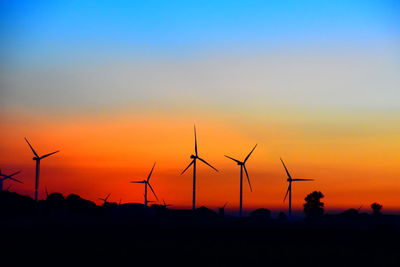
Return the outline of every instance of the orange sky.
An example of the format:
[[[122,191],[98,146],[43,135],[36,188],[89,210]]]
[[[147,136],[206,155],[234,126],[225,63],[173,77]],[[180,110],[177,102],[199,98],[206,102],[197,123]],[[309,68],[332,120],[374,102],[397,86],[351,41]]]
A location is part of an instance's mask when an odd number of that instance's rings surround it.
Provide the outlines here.
[[[219,169],[219,174],[202,164],[198,165],[198,179],[197,204],[215,208],[229,201],[228,208],[233,209],[238,206],[239,174],[238,166],[225,158],[224,153],[239,159],[245,157],[255,143],[259,144],[247,164],[254,190],[251,194],[246,183],[244,189],[244,207],[248,209],[263,207],[274,209],[286,209],[286,204],[282,202],[286,187],[285,174],[278,158],[282,156],[293,176],[300,178],[315,178],[314,182],[294,183],[294,207],[300,209],[306,194],[314,190],[322,190],[327,209],[357,208],[362,205],[366,211],[374,200],[384,205],[385,209],[397,210],[400,206],[400,168],[398,164],[400,145],[396,137],[399,127],[394,125],[392,119],[383,115],[333,115],[328,112],[322,115],[310,112],[299,112],[290,114],[272,114],[262,117],[258,115],[236,122],[236,114],[216,117],[204,114],[195,121],[198,129],[199,155]],[[25,184],[12,183],[12,190],[33,196],[34,166],[31,152],[22,137],[27,136],[37,151],[42,154],[60,150],[57,154],[42,161],[41,197],[45,197],[44,190],[46,186],[50,192],[75,193],[94,201],[111,193],[110,201],[143,202],[143,185],[129,184],[129,180],[145,178],[155,160],[157,164],[151,181],[159,197],[177,208],[190,207],[192,179],[191,170],[181,176],[180,172],[189,164],[193,146],[193,114],[182,115],[170,114],[141,114],[129,111],[122,114],[100,114],[84,117],[64,116],[48,116],[43,119],[31,115],[1,117],[2,136],[0,147],[2,152],[0,167],[6,172],[23,170],[18,176]],[[329,118],[330,122],[326,123],[319,117]]]

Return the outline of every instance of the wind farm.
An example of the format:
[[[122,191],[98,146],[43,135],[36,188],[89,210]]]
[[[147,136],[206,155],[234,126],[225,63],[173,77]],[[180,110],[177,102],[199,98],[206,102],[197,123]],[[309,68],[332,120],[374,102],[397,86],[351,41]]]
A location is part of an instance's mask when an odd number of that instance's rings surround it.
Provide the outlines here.
[[[49,193],[45,185],[46,199],[37,199],[37,182],[32,189],[34,198],[6,190],[0,192],[0,213],[12,227],[3,236],[5,240],[10,241],[16,237],[24,239],[20,234],[20,223],[24,223],[25,231],[30,235],[36,235],[38,231],[45,232],[45,237],[37,242],[48,251],[55,249],[48,243],[52,238],[50,233],[57,232],[57,240],[63,240],[64,244],[56,247],[65,250],[71,246],[78,246],[76,240],[97,249],[85,248],[91,253],[78,256],[99,264],[104,253],[113,258],[118,254],[120,261],[128,262],[128,254],[121,256],[121,251],[108,245],[100,245],[108,249],[93,257],[94,251],[98,251],[99,244],[93,240],[93,234],[102,240],[112,243],[117,242],[130,250],[129,257],[134,254],[136,263],[145,263],[149,256],[144,251],[150,250],[162,255],[170,254],[177,249],[186,250],[185,255],[178,258],[186,262],[194,259],[199,251],[203,255],[199,261],[200,265],[211,263],[216,259],[229,262],[229,266],[240,266],[244,263],[255,264],[263,264],[265,260],[264,254],[254,256],[254,249],[267,249],[272,251],[267,261],[289,267],[293,261],[282,252],[296,247],[296,251],[306,254],[321,234],[331,240],[349,239],[361,247],[359,228],[371,235],[375,235],[376,227],[381,224],[386,225],[385,232],[389,229],[400,229],[400,216],[382,214],[382,205],[376,202],[371,204],[371,213],[360,212],[360,208],[352,208],[337,214],[325,213],[324,193],[316,190],[308,194],[304,199],[304,217],[292,216],[292,199],[293,183],[315,180],[311,179],[293,177],[282,158],[279,159],[287,178],[288,185],[284,199],[288,199],[288,213],[281,211],[273,216],[277,212],[266,208],[258,208],[246,214],[243,213],[243,182],[245,174],[250,193],[253,189],[246,164],[251,157],[258,158],[260,154],[253,154],[259,144],[256,144],[242,160],[226,155],[220,155],[239,165],[239,206],[234,215],[225,212],[228,201],[216,210],[203,206],[196,208],[196,160],[217,171],[214,167],[199,156],[198,149],[196,128],[194,128],[194,152],[191,156],[191,161],[184,171],[175,175],[180,176],[193,165],[192,209],[175,208],[164,200],[160,202],[151,183],[160,183],[163,177],[153,178],[156,162],[152,166],[146,178],[130,181],[135,184],[144,184],[143,203],[122,203],[120,198],[119,204],[109,201],[111,193],[99,198],[100,205],[72,193],[66,196],[60,193]],[[323,262],[330,255],[325,248],[314,248],[315,252],[308,261],[296,260],[296,264],[301,266],[307,262]],[[340,252],[339,260],[353,261],[358,258],[348,252],[347,248]],[[23,183],[14,177],[19,171],[7,175],[0,171],[2,178],[1,182],[8,179],[19,183]],[[384,245],[386,255],[392,256],[398,252],[393,247]],[[40,157],[25,138],[35,156],[36,162],[58,151]],[[168,262],[162,257],[155,257],[151,263],[156,265]],[[338,250],[343,246],[342,241],[338,242],[322,244],[329,245]],[[374,242],[381,244],[385,240],[380,234],[372,237]],[[225,200],[226,188],[220,187],[220,200]],[[152,193],[156,200],[148,200],[148,188]],[[239,261],[223,256],[235,254]],[[161,250],[157,244],[161,240],[166,243]],[[383,265],[393,261],[379,259]],[[38,170],[32,180],[38,181]],[[78,253],[81,249],[73,247],[73,252]],[[302,247],[298,240],[302,240],[306,245]],[[13,255],[7,246],[4,250]],[[392,238],[399,236],[395,231]],[[252,245],[243,247],[244,242]],[[233,248],[235,253],[229,254]],[[274,176],[269,179],[279,179]],[[365,265],[367,261],[360,261]],[[174,196],[168,195],[168,199]]]
[[[194,126],[194,152],[190,157],[191,160],[189,164],[180,174],[181,175],[185,173],[191,166],[193,178],[192,183],[192,201],[191,206],[193,211],[197,210],[196,201],[197,167],[197,162],[200,161],[215,171],[218,172],[216,168],[199,156],[198,147],[198,142],[196,126]],[[223,156],[230,160],[231,160],[239,166],[239,197],[238,216],[243,217],[243,176],[245,175],[251,193],[253,191],[248,170],[247,169],[246,164],[254,152],[258,145],[256,144],[250,151],[242,161],[239,160],[227,155]],[[130,183],[137,184],[143,184],[143,205],[147,207],[152,202],[159,202],[159,199],[150,181],[153,175],[156,164],[155,161],[146,178],[147,179],[130,181]],[[33,198],[37,203],[39,200],[38,196],[40,173],[40,162],[41,160],[59,152],[60,151],[56,151],[40,156],[39,155],[30,143],[27,138],[24,138],[34,155],[33,159],[36,163],[35,168],[35,172],[33,194]],[[305,181],[313,181],[313,179],[292,178],[292,177],[281,157],[280,160],[288,177],[287,180],[289,184],[285,195],[284,202],[288,196],[288,215],[291,219],[292,211],[292,182]],[[19,174],[20,171],[8,175],[0,173],[2,177],[1,184],[5,180],[9,179],[16,182],[23,183],[12,176]],[[152,201],[148,200],[148,190],[149,188],[157,201]],[[106,197],[97,199],[102,201],[103,205],[107,204],[111,193],[109,193]],[[166,204],[164,200],[158,204],[166,208],[172,206],[172,204]],[[47,190],[47,186],[45,186],[46,197],[48,198],[49,194]],[[223,208],[224,210],[226,203]]]
[[[0,188],[1,266],[187,266],[191,267],[322,266],[400,266],[400,140],[400,74],[400,0],[261,1],[257,0],[145,1],[115,1],[25,0],[21,1],[3,1],[1,5],[0,80]]]

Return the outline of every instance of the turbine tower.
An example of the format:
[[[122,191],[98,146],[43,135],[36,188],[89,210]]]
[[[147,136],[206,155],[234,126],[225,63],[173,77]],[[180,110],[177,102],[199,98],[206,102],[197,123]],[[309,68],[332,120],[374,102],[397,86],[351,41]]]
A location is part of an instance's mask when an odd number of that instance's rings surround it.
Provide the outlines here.
[[[26,137],[25,139],[28,144],[34,155],[33,159],[36,163],[35,180],[35,187],[34,198],[36,202],[38,199],[39,180],[40,172],[40,161],[43,159],[56,153],[60,151],[57,151],[40,156],[38,154],[34,149],[27,139]]]
[[[239,208],[239,215],[241,218],[242,214],[243,194],[243,171],[244,169],[250,189],[251,193],[252,191],[252,189],[248,172],[245,164],[257,146],[257,143],[254,147],[246,157],[244,160],[245,161],[240,161],[229,156],[226,155],[224,156],[236,162],[240,167],[240,189]]]
[[[3,191],[3,182],[8,179],[12,180],[16,182],[22,183],[21,181],[15,178],[13,178],[13,176],[18,174],[21,172],[19,171],[18,171],[9,175],[7,175],[1,172],[1,169],[0,171],[0,191]]]
[[[219,171],[203,159],[198,156],[197,141],[196,128],[194,125],[194,133],[195,141],[194,148],[195,152],[194,156],[193,153],[190,157],[192,160],[188,166],[182,171],[181,175],[191,166],[193,165],[193,186],[192,205],[192,209],[195,210],[196,208],[196,161],[199,160],[213,169],[218,172]]]
[[[297,181],[312,181],[315,179],[305,179],[297,178],[293,179],[288,170],[282,158],[280,158],[281,161],[286,172],[288,177],[287,180],[289,184],[288,183],[288,188],[285,195],[284,200],[284,202],[289,194],[288,214],[289,216],[291,215],[292,207],[292,182]]]
[[[156,198],[158,202],[158,198],[150,183],[150,179],[152,175],[156,162],[155,162],[146,180],[140,181],[131,181],[131,183],[143,183],[144,185],[144,204],[146,207],[149,201],[147,199],[147,188],[149,187]]]

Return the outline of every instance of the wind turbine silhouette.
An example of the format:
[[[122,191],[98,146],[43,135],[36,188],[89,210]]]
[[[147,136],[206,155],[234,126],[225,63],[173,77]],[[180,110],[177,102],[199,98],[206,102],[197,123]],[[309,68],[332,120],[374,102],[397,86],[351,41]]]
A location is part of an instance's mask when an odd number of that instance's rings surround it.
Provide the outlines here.
[[[288,177],[287,180],[289,184],[285,195],[284,200],[285,201],[289,193],[288,215],[290,216],[291,215],[292,207],[292,182],[297,181],[312,181],[315,179],[305,179],[297,178],[293,179],[288,170],[282,158],[280,158],[281,161],[286,172]]]
[[[166,208],[173,205],[170,204],[167,204],[163,198],[162,202],[163,200],[163,206]]]
[[[146,201],[149,203],[153,203],[157,201],[151,200]]]
[[[194,146],[195,152],[194,156],[193,153],[190,157],[192,160],[188,166],[182,171],[181,176],[192,164],[193,166],[193,186],[192,205],[192,209],[195,210],[196,208],[196,161],[199,160],[213,169],[218,172],[219,171],[203,159],[198,156],[197,141],[196,128],[194,125],[195,148]]]
[[[227,201],[222,207],[219,207],[218,212],[219,210],[219,215],[223,217],[225,216],[225,208],[228,203]]]
[[[156,164],[156,162],[155,162],[146,180],[140,181],[131,181],[131,183],[143,183],[144,185],[144,204],[146,207],[149,201],[147,199],[147,187],[149,187],[156,198],[158,202],[158,198],[150,183],[150,179],[152,175],[154,168]]]
[[[111,193],[110,193],[104,198],[100,198],[98,199],[103,201],[103,205],[105,205],[106,204],[109,197],[110,197]]]
[[[226,155],[224,156],[236,162],[240,167],[240,190],[239,209],[239,214],[240,218],[242,216],[243,192],[243,171],[244,169],[247,178],[251,193],[252,191],[252,189],[248,172],[245,164],[257,146],[257,143],[254,147],[246,157],[244,160],[245,161],[240,161],[229,156]]]
[[[34,155],[33,160],[36,161],[35,181],[35,187],[34,198],[36,202],[38,199],[39,180],[40,172],[40,161],[45,158],[49,156],[59,152],[60,151],[57,151],[43,155],[44,156],[39,156],[32,146],[29,142],[27,138],[25,138],[25,139],[28,144]]]
[[[22,183],[24,183],[19,180],[15,178],[13,178],[13,176],[18,174],[22,171],[18,171],[9,175],[7,175],[1,172],[1,169],[0,171],[0,177],[1,175],[0,182],[0,191],[3,191],[3,182],[8,179],[12,180],[16,182]]]

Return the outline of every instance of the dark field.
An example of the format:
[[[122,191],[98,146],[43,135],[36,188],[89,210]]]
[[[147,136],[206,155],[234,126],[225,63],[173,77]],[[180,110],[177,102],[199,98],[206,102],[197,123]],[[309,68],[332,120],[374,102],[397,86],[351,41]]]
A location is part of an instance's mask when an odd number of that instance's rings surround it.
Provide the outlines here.
[[[178,266],[400,266],[400,230],[398,217],[387,215],[374,216],[352,212],[339,215],[325,215],[313,220],[297,221],[277,220],[266,217],[225,218],[205,208],[201,208],[194,212],[171,210],[159,206],[145,207],[141,204],[113,205],[102,207],[90,205],[82,200],[73,203],[63,200],[59,202],[45,201],[34,203],[27,199],[17,202],[10,208],[9,199],[4,200],[0,204],[2,232],[0,246],[3,266]]]
[[[3,225],[2,241],[0,247],[4,258],[10,261],[8,266],[25,266],[33,262],[47,264],[65,264],[73,266],[90,266],[107,263],[111,266],[142,266],[145,262],[152,266],[160,265],[205,266],[360,266],[399,266],[400,262],[399,244],[400,230],[382,226],[369,229],[359,229],[319,227],[297,223],[289,225],[247,225],[185,226],[180,227],[153,225],[90,224],[82,225],[52,225],[46,224],[23,226]]]

